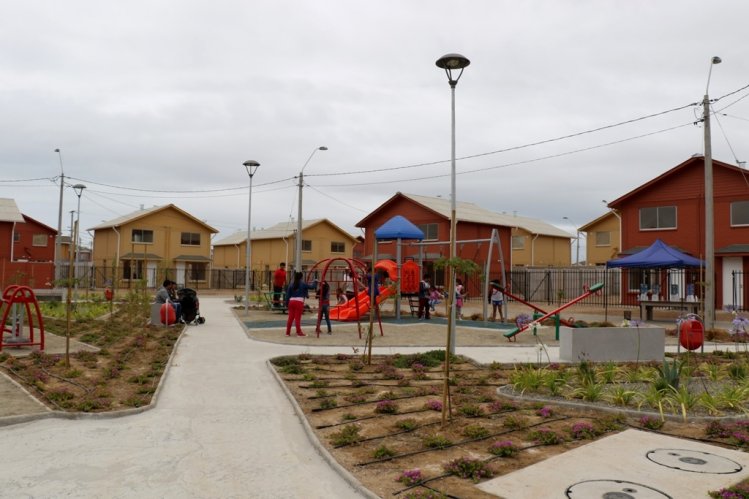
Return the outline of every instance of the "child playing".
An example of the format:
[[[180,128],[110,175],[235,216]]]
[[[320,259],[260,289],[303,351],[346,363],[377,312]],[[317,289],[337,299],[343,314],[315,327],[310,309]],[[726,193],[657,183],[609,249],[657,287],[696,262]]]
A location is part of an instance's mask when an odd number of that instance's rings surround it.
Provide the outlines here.
[[[492,282],[491,287],[492,320],[496,321],[497,310],[499,311],[500,321],[504,322],[503,310],[503,306],[504,296],[502,290],[502,288],[499,284]]]
[[[456,318],[461,321],[462,318],[462,313],[464,294],[464,289],[463,284],[461,279],[456,279],[455,294],[455,298],[456,302],[455,306],[456,310]]]
[[[429,304],[431,311],[435,311],[435,306],[441,302],[442,296],[441,292],[435,287],[433,285],[430,289]]]
[[[341,287],[338,287],[336,291],[337,305],[342,305],[347,303],[348,299],[346,295]]]

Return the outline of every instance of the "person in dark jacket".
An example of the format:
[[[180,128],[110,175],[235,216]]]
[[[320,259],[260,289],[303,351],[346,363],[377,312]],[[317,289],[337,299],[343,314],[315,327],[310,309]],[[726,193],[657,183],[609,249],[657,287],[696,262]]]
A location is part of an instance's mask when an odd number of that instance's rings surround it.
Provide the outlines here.
[[[430,308],[429,304],[431,284],[431,279],[429,275],[425,275],[419,285],[418,302],[419,302],[418,309],[418,318],[430,319]]]

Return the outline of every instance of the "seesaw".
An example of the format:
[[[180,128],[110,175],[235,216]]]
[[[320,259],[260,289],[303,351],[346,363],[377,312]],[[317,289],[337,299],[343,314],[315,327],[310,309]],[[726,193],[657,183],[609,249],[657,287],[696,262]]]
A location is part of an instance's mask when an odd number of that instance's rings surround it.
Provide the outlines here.
[[[584,293],[576,298],[552,311],[520,327],[517,327],[503,334],[511,341],[518,334],[537,325],[547,319],[557,314],[563,310],[580,301],[581,301],[605,287],[603,283],[598,283],[593,285]]]

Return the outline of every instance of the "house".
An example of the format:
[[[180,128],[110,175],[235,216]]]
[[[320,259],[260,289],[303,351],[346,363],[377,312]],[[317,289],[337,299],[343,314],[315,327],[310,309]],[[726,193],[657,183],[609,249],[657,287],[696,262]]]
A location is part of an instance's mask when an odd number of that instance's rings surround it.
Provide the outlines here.
[[[579,228],[579,232],[586,234],[586,263],[590,265],[604,266],[608,260],[617,258],[621,250],[621,241],[620,218],[618,213],[614,211],[610,211]]]
[[[456,207],[457,226],[456,233],[458,257],[471,260],[483,266],[487,258],[492,230],[497,228],[505,269],[509,271],[512,266],[569,266],[571,262],[570,242],[572,235],[547,223],[531,218],[495,213],[471,203],[457,202]],[[398,192],[356,224],[365,230],[364,254],[370,259],[373,251],[373,232],[395,215],[401,215],[419,227],[426,234],[422,244],[407,243],[402,246],[402,259],[418,259],[421,247],[425,272],[434,275],[436,285],[444,285],[444,275],[434,272],[434,263],[441,258],[449,257],[451,203],[446,199],[408,194]],[[385,245],[381,242],[378,247],[378,258],[395,259],[395,244]],[[490,274],[494,278],[502,273],[494,246]]]
[[[699,258],[705,258],[704,156],[696,155],[609,203],[608,207],[616,211],[621,218],[621,254],[630,254],[646,247],[658,239],[686,253]],[[723,162],[713,160],[714,206],[715,288],[716,308],[738,306],[747,309],[749,304],[745,292],[749,263],[749,171]],[[643,275],[631,277],[639,282],[624,283],[625,287],[631,290],[639,289]],[[674,271],[671,278],[679,273]]]
[[[55,235],[56,230],[20,212],[14,199],[2,198],[0,202],[0,284],[4,290],[7,285],[14,284],[23,285],[38,288],[43,288],[54,281]]]
[[[333,257],[351,258],[357,239],[325,218],[324,219],[304,220],[302,226],[302,268],[306,269],[323,259]],[[295,268],[296,222],[291,220],[264,229],[252,230],[251,235],[252,246],[251,257],[252,261],[250,266],[252,271],[269,271],[276,268],[280,262],[286,262],[288,268]],[[215,269],[242,269],[246,268],[247,231],[236,233],[213,243],[213,265]]]
[[[112,276],[116,274],[121,286],[130,287],[137,280],[146,279],[147,287],[157,287],[165,277],[174,280],[181,286],[208,283],[211,260],[211,238],[218,230],[172,204],[145,209],[105,222],[90,229],[94,232],[93,259],[95,267],[99,269],[96,285],[101,286],[112,280]]]

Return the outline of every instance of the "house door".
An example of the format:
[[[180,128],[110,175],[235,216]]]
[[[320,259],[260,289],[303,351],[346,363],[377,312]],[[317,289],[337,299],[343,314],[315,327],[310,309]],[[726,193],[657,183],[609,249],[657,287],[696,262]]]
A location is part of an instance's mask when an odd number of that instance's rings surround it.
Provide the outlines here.
[[[722,260],[722,285],[723,295],[722,304],[724,309],[731,307],[741,307],[743,303],[743,284],[742,275],[743,269],[741,257],[724,257]],[[734,272],[738,273],[736,279],[734,279]]]
[[[148,262],[146,275],[147,281],[147,286],[151,288],[156,287],[157,263],[155,262]]]
[[[176,281],[179,288],[185,288],[186,263],[184,261],[176,261]]]

